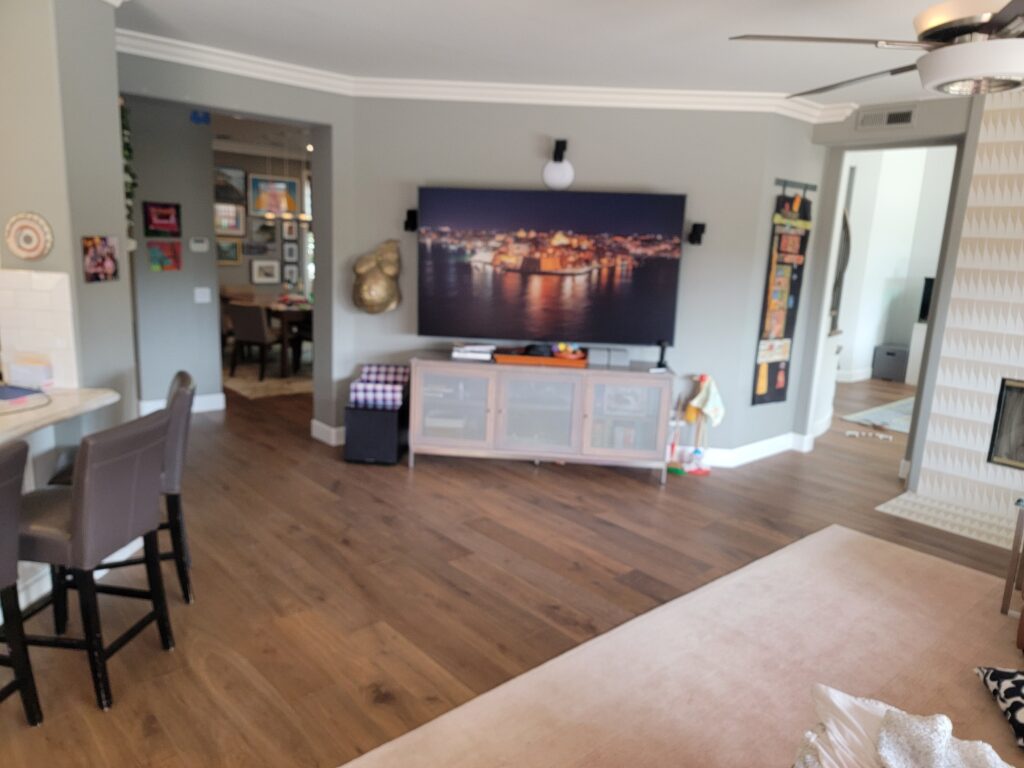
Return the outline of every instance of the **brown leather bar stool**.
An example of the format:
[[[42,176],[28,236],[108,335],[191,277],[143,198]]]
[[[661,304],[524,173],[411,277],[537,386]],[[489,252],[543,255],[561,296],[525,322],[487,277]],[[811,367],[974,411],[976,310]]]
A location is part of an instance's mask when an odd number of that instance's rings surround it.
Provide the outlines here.
[[[168,435],[162,480],[162,491],[165,497],[167,520],[160,525],[160,530],[167,530],[170,535],[172,547],[170,552],[161,552],[160,559],[174,561],[184,600],[190,604],[195,601],[191,577],[191,557],[181,501],[182,479],[186,458],[192,408],[196,388],[193,378],[186,371],[179,371],[174,377],[169,388],[166,407],[169,417]],[[63,634],[66,623],[66,608],[61,608],[61,603],[66,604],[66,597],[58,596],[55,605],[56,633]],[[104,563],[104,568],[110,569],[145,564],[145,558],[134,558]],[[71,484],[73,464],[50,479],[50,484],[67,485]],[[55,589],[63,590],[67,578],[55,567],[53,575]]]
[[[14,673],[14,681],[0,688],[0,702],[16,692],[20,693],[25,714],[30,725],[35,726],[43,720],[25,639],[22,616],[17,593],[18,533],[23,478],[28,449],[23,441],[0,447],[0,603],[4,616],[4,635],[10,652],[9,656],[0,656],[0,667],[10,667]]]
[[[106,661],[150,624],[156,621],[164,650],[173,650],[174,644],[161,573],[158,534],[160,522],[159,501],[169,422],[169,414],[165,410],[83,438],[75,460],[72,486],[52,486],[24,495],[19,537],[19,559],[55,565],[62,575],[63,586],[77,589],[84,631],[83,639],[27,635],[27,645],[87,651],[98,705],[105,710],[111,706],[112,697]],[[93,571],[103,567],[102,560],[143,536],[149,590],[96,585]],[[102,634],[97,593],[151,601],[152,609],[118,638],[105,646]],[[56,590],[24,613],[27,619],[52,603],[58,611],[61,590]]]

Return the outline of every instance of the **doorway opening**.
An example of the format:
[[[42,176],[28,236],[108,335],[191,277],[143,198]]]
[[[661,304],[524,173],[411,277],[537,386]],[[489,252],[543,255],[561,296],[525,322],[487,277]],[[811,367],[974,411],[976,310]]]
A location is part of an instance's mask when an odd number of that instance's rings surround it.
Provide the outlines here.
[[[818,374],[819,412],[829,406],[831,429],[846,439],[866,441],[892,455],[894,475],[905,470],[901,464],[913,425],[914,405],[949,208],[958,150],[954,144],[922,147],[851,150],[844,153],[830,259],[833,270],[824,359]]]
[[[251,400],[280,395],[312,395],[312,308],[315,273],[315,240],[312,198],[312,127],[213,111],[211,117],[214,170],[214,218],[217,240],[223,381],[224,389]]]

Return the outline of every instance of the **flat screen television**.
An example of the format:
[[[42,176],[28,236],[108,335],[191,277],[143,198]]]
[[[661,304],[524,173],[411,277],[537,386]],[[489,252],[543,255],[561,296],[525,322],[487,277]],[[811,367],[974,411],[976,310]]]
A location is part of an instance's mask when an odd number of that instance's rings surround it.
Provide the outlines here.
[[[419,334],[430,336],[505,340],[648,345],[673,344],[685,202],[684,195],[500,190],[424,187],[419,189]]]

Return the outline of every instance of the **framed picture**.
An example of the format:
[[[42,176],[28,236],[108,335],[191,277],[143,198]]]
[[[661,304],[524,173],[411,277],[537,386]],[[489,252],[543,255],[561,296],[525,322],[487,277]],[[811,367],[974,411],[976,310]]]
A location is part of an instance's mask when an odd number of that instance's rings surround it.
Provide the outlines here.
[[[246,214],[244,204],[214,203],[214,225],[216,234],[222,236],[234,236],[241,237],[245,235]]]
[[[250,262],[251,280],[252,284],[279,284],[281,281],[281,265],[279,261],[275,260],[265,260],[255,259]]]
[[[1024,380],[1003,378],[998,398],[991,442],[988,457],[989,462],[1024,470]]]
[[[181,204],[171,203],[143,202],[144,234],[148,237],[181,237]]]
[[[291,177],[283,177],[255,174],[249,174],[248,181],[248,210],[251,215],[279,215],[287,213],[295,214],[299,213],[299,179]]]
[[[281,235],[283,240],[288,241],[296,241],[298,238],[298,222],[295,220],[283,220],[281,224]]]
[[[246,174],[244,170],[235,168],[217,166],[215,170],[215,202],[245,206],[246,202]]]
[[[181,271],[181,241],[147,241],[146,246],[150,271],[158,272]]]
[[[242,240],[239,238],[218,238],[216,242],[217,254],[217,263],[220,265],[237,265],[242,263]]]
[[[282,246],[282,257],[284,262],[291,263],[297,263],[299,260],[299,244],[296,242],[284,242]]]
[[[116,237],[96,236],[82,237],[82,249],[84,278],[86,283],[113,281],[119,278],[119,270]]]
[[[258,245],[266,245],[277,242],[277,224],[275,220],[251,217],[249,220],[249,242]]]
[[[285,264],[283,267],[283,283],[293,286],[298,285],[300,276],[299,264]]]

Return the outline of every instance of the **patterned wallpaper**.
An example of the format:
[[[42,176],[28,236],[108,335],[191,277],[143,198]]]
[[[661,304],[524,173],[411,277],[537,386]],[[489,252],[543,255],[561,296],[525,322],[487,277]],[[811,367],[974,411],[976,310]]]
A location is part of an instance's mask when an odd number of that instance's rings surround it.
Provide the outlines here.
[[[917,494],[985,515],[992,523],[1009,530],[1015,519],[1014,500],[1024,494],[1024,471],[986,463],[999,387],[1002,377],[1024,378],[1024,93],[1015,92],[987,97],[961,242],[958,254],[949,315],[943,336],[939,369]]]

